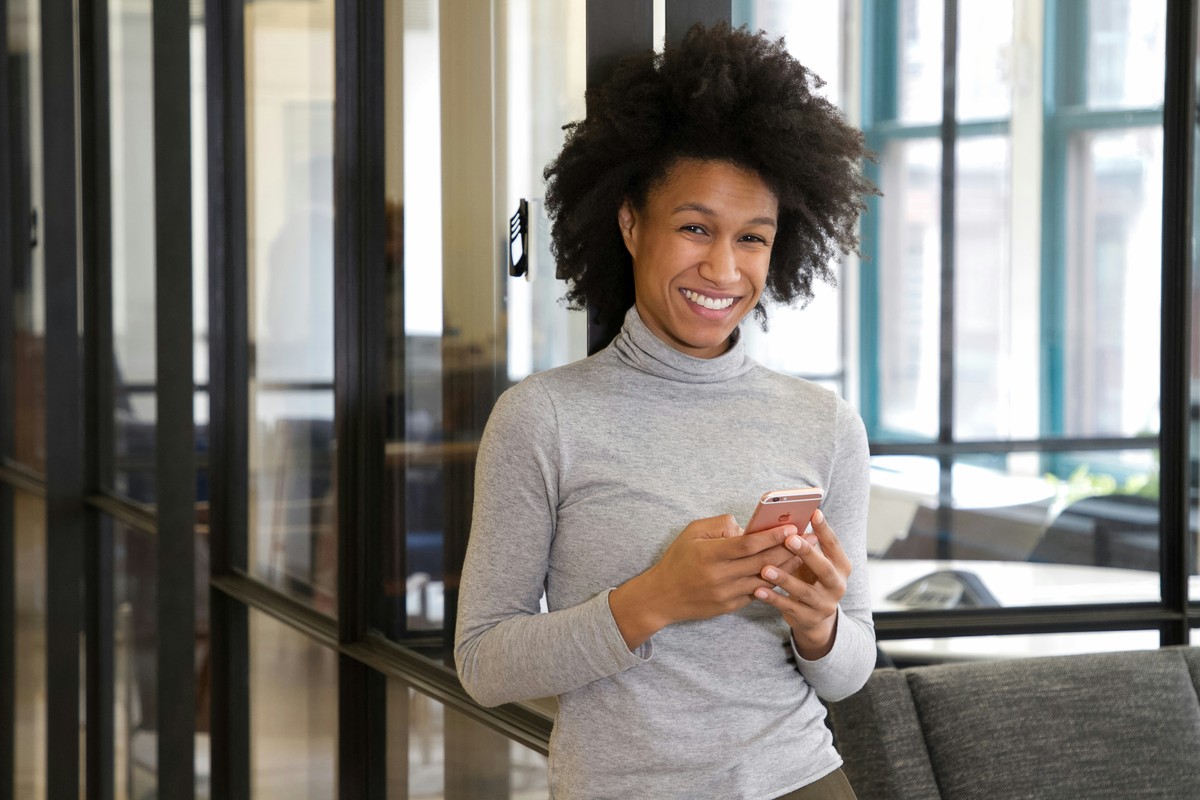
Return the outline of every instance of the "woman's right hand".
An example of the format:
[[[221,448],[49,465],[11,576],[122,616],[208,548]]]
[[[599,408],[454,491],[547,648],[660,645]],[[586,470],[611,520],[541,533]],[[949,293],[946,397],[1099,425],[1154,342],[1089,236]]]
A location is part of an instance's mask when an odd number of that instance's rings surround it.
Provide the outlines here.
[[[800,559],[784,545],[785,538],[798,532],[794,525],[786,525],[745,536],[731,515],[694,520],[674,540],[657,564],[613,590],[609,596],[610,609],[628,647],[635,649],[664,627],[684,620],[705,619],[737,611],[753,601],[756,588],[772,586],[759,574],[768,564],[787,572],[795,571],[801,564]]]

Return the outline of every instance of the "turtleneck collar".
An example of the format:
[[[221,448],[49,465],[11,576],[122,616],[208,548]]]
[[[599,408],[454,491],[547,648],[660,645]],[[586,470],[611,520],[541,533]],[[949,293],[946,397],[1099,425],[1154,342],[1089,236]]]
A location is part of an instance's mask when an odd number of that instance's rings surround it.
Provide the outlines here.
[[[746,353],[739,328],[735,328],[731,337],[731,348],[721,355],[713,358],[698,358],[684,354],[662,340],[646,326],[634,305],[628,310],[622,327],[611,346],[623,362],[641,371],[667,379],[685,383],[711,383],[725,381],[744,374],[754,367],[754,362]]]

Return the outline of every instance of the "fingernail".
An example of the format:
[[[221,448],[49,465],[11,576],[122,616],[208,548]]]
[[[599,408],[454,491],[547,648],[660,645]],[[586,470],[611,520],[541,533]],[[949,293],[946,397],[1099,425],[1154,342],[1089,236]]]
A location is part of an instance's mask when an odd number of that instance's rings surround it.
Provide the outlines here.
[[[824,523],[825,519],[823,514],[819,509],[815,511],[811,519],[812,519],[813,524],[820,524]]]
[[[796,534],[799,530],[795,526],[789,525],[784,527],[785,536],[790,535]]]
[[[764,588],[760,588],[755,590],[754,594],[758,599],[765,600],[769,597],[769,591]]]
[[[788,547],[797,552],[803,552],[806,544],[802,538],[798,536],[791,536],[785,541]]]
[[[779,574],[777,570],[772,567],[767,567],[764,572],[764,575],[767,580],[771,580],[773,581],[777,579]]]

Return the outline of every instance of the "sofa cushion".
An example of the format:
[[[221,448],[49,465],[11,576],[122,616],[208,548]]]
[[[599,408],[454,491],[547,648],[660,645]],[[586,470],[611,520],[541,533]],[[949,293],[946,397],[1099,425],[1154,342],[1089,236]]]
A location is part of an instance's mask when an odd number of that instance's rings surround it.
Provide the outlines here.
[[[905,671],[943,800],[1001,800],[1005,798],[1071,799],[1082,798],[1167,798],[1200,797],[1200,707],[1185,657],[1177,648],[1156,651],[1042,658],[915,668]]]
[[[862,690],[845,700],[830,705],[830,717],[837,747],[845,760],[843,769],[860,800],[926,800],[939,796],[920,726],[904,674],[894,669],[878,669]]]

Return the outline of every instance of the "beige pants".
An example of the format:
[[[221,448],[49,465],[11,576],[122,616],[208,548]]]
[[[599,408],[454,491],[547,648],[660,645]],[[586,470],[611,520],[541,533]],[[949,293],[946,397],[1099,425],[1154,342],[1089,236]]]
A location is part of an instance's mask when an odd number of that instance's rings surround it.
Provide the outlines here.
[[[856,800],[856,795],[841,769],[838,769],[818,781],[791,792],[776,800]]]

